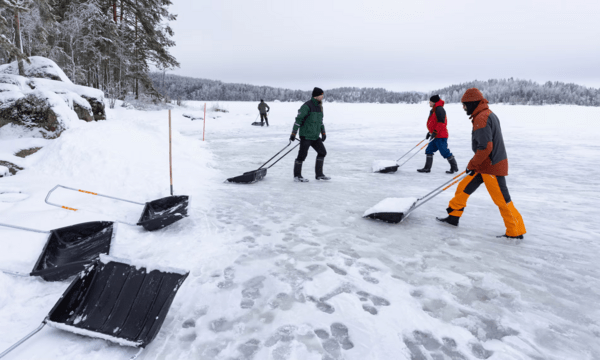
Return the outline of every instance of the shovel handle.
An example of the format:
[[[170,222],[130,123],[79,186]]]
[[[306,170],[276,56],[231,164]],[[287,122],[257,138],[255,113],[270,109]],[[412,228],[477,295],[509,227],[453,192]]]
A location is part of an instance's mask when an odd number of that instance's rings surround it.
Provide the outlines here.
[[[397,162],[399,161],[406,156],[413,150],[423,143],[423,142],[427,140],[428,139],[424,139],[420,141],[417,145],[412,148],[406,153],[398,159],[395,161]]]
[[[410,213],[444,191],[451,187],[466,177],[466,171],[463,172],[456,176],[452,179],[428,194],[417,200],[418,204],[410,209],[405,215],[405,217]]]
[[[58,207],[64,209],[73,211],[77,211],[81,209],[73,208],[66,206],[50,202],[49,199],[51,195],[54,191],[60,187],[65,189],[84,193],[108,198],[115,200],[122,201],[144,206],[147,204],[143,203],[140,203],[128,200],[105,195],[84,190],[77,189],[64,186],[60,185],[57,185],[49,191],[44,201],[49,205]],[[123,221],[115,220],[117,222],[132,226],[137,226],[137,224],[129,223]]]
[[[288,147],[289,147],[292,142],[291,139],[288,144],[281,150],[277,153],[271,158],[257,169],[258,170],[262,169],[265,165],[266,165],[272,160],[276,157]],[[301,141],[300,140],[295,138],[295,140]],[[272,165],[268,167],[270,168]]]
[[[422,147],[411,156],[405,161],[401,164],[398,166],[400,167],[407,163],[409,161],[415,156],[422,150],[426,148],[429,144],[432,141],[430,141]],[[419,142],[419,144],[417,146],[421,144]],[[412,149],[411,150],[412,152]]]
[[[42,328],[46,325],[46,321],[42,322],[40,326],[20,340],[16,343],[0,354],[0,358],[4,357],[5,356],[13,350],[19,346],[37,333],[42,330]]]
[[[1,223],[0,222],[0,226],[1,226],[18,229],[26,231],[41,233],[49,234],[50,233],[49,231],[45,231],[39,230],[23,227]]]

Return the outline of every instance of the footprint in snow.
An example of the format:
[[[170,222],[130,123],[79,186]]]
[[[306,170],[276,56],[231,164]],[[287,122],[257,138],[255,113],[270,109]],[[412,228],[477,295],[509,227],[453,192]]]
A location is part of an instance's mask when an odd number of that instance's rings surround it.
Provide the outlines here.
[[[306,297],[308,300],[314,302],[319,310],[330,314],[335,312],[335,308],[326,302],[336,296],[343,293],[354,294],[363,303],[362,308],[367,312],[373,315],[377,315],[379,311],[378,309],[383,306],[388,306],[391,304],[388,300],[361,290],[356,290],[351,284],[344,284],[333,291],[322,297],[317,299],[311,296]]]
[[[258,276],[249,280],[244,283],[244,287],[242,291],[242,296],[243,298],[240,305],[242,309],[248,309],[254,306],[254,301],[260,297],[260,289],[263,288],[263,283],[267,278],[263,276]]]
[[[322,358],[324,360],[342,359],[342,350],[350,350],[355,346],[350,339],[348,329],[344,324],[338,323],[334,323],[330,326],[331,334],[324,329],[315,329],[314,332],[321,341],[325,353]]]
[[[224,271],[223,276],[225,280],[218,283],[217,286],[218,287],[222,289],[228,289],[232,287],[234,285],[233,280],[235,277],[235,270],[231,267],[227,267]]]

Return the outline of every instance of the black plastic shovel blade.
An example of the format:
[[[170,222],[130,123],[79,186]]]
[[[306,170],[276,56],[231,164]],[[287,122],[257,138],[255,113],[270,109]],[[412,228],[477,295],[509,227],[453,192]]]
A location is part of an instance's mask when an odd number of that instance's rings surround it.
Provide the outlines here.
[[[404,216],[404,213],[398,212],[383,212],[379,213],[373,213],[366,216],[364,216],[371,219],[380,220],[389,223],[395,223],[393,224],[399,223],[403,220]]]
[[[59,281],[64,280],[84,270],[85,266],[93,262],[101,254],[108,254],[113,236],[114,230],[114,223],[105,221],[97,221],[79,224],[57,229],[51,231],[46,244],[31,274],[33,276],[39,276],[48,281]]]
[[[159,199],[146,203],[140,219],[137,224],[144,227],[147,231],[153,231],[161,229],[182,219],[188,215],[189,196],[182,195],[184,196],[171,196]]]
[[[233,183],[246,184],[250,184],[255,183],[261,180],[265,177],[267,173],[267,168],[255,170],[247,172],[240,176],[234,177],[227,179],[227,181]]]
[[[92,337],[101,338],[124,345],[144,348],[156,337],[163,323],[178,290],[188,275],[188,272],[172,269],[162,270],[148,270],[144,267],[127,264],[108,256],[102,256],[97,262],[76,278],[50,312],[47,318],[48,325],[67,331]]]
[[[264,124],[260,122],[254,122],[250,125],[257,126],[263,126]]]
[[[398,165],[394,166],[391,166],[383,168],[378,171],[380,173],[393,173],[397,171],[399,167]]]

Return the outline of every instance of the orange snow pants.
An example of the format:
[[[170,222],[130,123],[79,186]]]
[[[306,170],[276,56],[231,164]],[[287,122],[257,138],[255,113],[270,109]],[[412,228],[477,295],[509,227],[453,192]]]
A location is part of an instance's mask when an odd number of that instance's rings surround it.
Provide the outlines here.
[[[525,234],[526,230],[521,215],[514,206],[511,200],[506,183],[505,177],[486,174],[474,173],[476,174],[468,176],[461,181],[458,186],[454,197],[450,202],[447,211],[449,215],[461,217],[466,206],[469,196],[476,191],[479,186],[484,183],[492,199],[499,209],[504,221],[506,228],[506,235],[511,236],[517,236]]]

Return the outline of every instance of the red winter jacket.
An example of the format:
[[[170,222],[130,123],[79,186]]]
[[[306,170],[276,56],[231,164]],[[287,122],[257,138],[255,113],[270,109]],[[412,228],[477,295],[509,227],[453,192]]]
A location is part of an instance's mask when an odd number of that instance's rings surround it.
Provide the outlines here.
[[[427,128],[429,132],[433,134],[437,130],[437,134],[436,138],[448,138],[447,124],[447,120],[446,113],[443,107],[444,105],[444,100],[440,100],[435,103],[430,113],[427,123]]]

